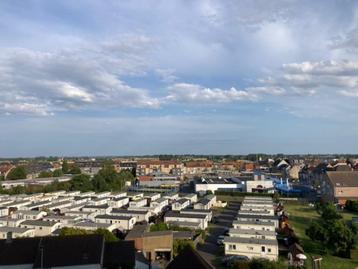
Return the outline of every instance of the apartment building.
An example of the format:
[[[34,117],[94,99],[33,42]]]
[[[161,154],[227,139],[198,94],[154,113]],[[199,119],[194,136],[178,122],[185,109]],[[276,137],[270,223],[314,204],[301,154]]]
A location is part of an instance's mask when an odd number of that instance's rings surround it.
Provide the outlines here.
[[[136,170],[136,175],[138,176],[142,176],[159,173],[162,174],[170,175],[174,175],[181,178],[182,174],[183,164],[178,162],[175,160],[158,160],[152,159],[154,160],[138,160]]]

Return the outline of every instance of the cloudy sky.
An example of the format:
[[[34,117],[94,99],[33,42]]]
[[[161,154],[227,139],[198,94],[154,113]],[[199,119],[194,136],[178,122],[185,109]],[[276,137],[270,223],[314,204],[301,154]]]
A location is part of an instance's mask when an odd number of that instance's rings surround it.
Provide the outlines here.
[[[224,154],[240,154],[260,152],[273,153],[358,153],[358,1],[340,0],[284,0],[280,1],[252,0],[213,1],[195,0],[91,1],[1,0],[0,8],[0,156],[79,155],[119,155],[173,153]]]

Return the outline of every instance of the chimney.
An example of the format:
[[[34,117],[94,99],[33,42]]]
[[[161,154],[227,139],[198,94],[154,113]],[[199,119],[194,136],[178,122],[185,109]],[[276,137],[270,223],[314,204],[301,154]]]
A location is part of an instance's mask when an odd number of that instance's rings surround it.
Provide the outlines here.
[[[11,243],[12,241],[12,235],[13,235],[11,231],[9,231],[8,233],[7,231],[6,242],[7,243]]]

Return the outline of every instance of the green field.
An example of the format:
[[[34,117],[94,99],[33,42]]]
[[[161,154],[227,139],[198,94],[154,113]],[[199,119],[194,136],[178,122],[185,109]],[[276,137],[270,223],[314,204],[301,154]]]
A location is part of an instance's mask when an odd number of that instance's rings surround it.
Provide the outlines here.
[[[352,259],[347,259],[341,258],[327,254],[323,255],[320,255],[319,250],[323,248],[318,244],[310,240],[305,234],[305,230],[313,219],[317,219],[319,216],[315,209],[304,204],[297,202],[284,202],[285,210],[289,215],[289,221],[293,228],[296,234],[300,239],[300,241],[308,257],[307,264],[306,268],[311,268],[311,255],[319,255],[323,257],[322,264],[322,269],[353,269],[358,268],[358,244],[356,249],[352,251]],[[351,220],[352,216],[357,216],[356,214],[352,214],[347,212],[342,212],[343,218],[346,220]]]

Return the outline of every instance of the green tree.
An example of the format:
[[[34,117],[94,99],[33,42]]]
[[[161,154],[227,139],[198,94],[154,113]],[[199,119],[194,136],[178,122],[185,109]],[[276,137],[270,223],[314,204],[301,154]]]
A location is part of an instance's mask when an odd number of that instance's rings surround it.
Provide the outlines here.
[[[73,165],[69,168],[71,169],[67,172],[70,174],[74,174],[73,175],[77,174],[81,174],[81,170],[78,166],[74,165]]]
[[[65,227],[60,230],[59,236],[64,236],[81,235],[85,235],[90,233],[86,230],[77,228],[67,227]]]
[[[108,230],[107,229],[99,228],[98,229],[94,231],[94,235],[95,234],[103,235],[106,242],[113,242],[118,241],[118,238],[112,233]]]
[[[343,257],[350,258],[350,251],[353,247],[355,242],[354,243],[354,238],[355,236],[351,229],[348,228],[348,227],[343,220],[335,220],[331,225],[327,226],[328,234],[328,243],[331,247],[336,255]]]
[[[53,177],[59,177],[63,176],[64,173],[63,173],[62,169],[57,169],[53,171]]]
[[[100,228],[94,231],[88,231],[84,229],[75,228],[69,227],[65,227],[60,230],[59,236],[66,236],[83,235],[94,234],[103,235],[106,242],[113,242],[118,241],[118,238],[109,231],[110,230]]]
[[[107,191],[111,190],[110,189],[110,187],[107,183],[103,176],[96,174],[92,180],[92,185],[94,190],[98,192]]]
[[[358,212],[358,201],[347,200],[345,206],[346,209],[353,212]]]
[[[322,219],[326,221],[335,220],[341,219],[342,217],[337,211],[333,203],[328,203],[323,206],[321,215]]]
[[[90,178],[90,176],[83,174],[79,174],[81,175],[76,175],[72,177],[71,184],[71,190],[75,190],[83,192],[89,191],[94,189],[93,188]]]
[[[25,167],[21,166],[19,166],[17,167],[12,169],[8,174],[6,178],[8,180],[24,179],[28,176],[27,175]]]
[[[62,171],[65,175],[66,174],[69,172],[69,166],[67,160],[63,160],[62,165]]]
[[[155,224],[154,224],[150,226],[150,230],[151,232],[158,231],[165,231],[169,230],[169,228],[166,223],[162,222],[160,222]]]
[[[324,226],[324,224],[319,221],[313,221],[306,230],[306,235],[312,239],[313,240],[320,241],[324,241],[326,238],[327,232]]]
[[[53,176],[53,173],[50,171],[41,171],[38,176],[38,178],[48,178]]]

